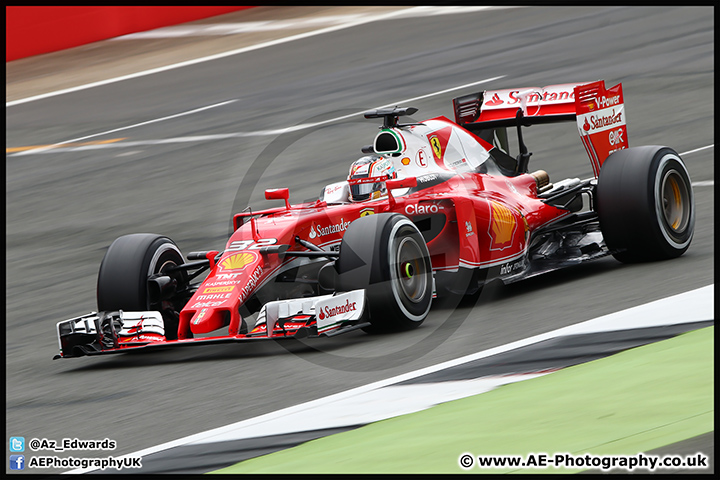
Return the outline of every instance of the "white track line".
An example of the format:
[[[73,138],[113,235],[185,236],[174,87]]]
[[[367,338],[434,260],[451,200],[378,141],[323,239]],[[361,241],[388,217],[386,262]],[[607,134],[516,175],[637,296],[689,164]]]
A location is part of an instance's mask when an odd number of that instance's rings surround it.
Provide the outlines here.
[[[291,127],[280,129],[251,132],[256,135],[278,135],[337,122],[343,120],[356,117],[370,110],[392,107],[422,99],[431,97],[462,89],[494,81],[505,77],[505,75],[501,75],[462,85],[424,95],[402,100],[377,107],[372,107],[346,115],[337,117],[323,121],[309,124],[302,124]]]
[[[695,149],[680,153],[681,157],[682,156],[698,152],[704,150],[712,148],[714,148],[714,144],[711,144],[706,146],[700,147]]]
[[[100,81],[7,102],[5,108],[34,101],[74,92],[153,74],[252,51],[341,30],[369,23],[400,17],[406,18],[438,15],[468,13],[491,9],[522,8],[522,7],[487,6],[471,7],[439,7],[417,6],[378,15],[336,16],[335,21],[341,21],[345,16],[345,23],[295,35],[199,58]],[[264,30],[270,29],[269,24],[280,23],[282,28],[287,28],[289,24],[284,24],[280,21],[270,21],[266,22],[255,22],[265,24]],[[309,19],[304,24],[317,23],[317,19]],[[140,32],[138,35],[149,34],[150,32]],[[124,38],[117,36],[114,40]]]
[[[117,143],[116,147],[127,147],[145,145],[220,140],[230,138],[261,136],[274,136],[333,123],[346,119],[359,116],[369,110],[388,107],[407,103],[490,82],[503,78],[505,76],[497,76],[478,81],[387,104],[379,107],[370,107],[364,110],[319,122],[308,124],[302,124],[285,128],[226,134],[180,137],[172,139],[164,139]],[[102,145],[92,145],[62,148],[61,146],[121,131],[191,114],[232,103],[238,100],[231,100],[224,102],[199,108],[185,112],[143,122],[49,145],[14,153],[8,156],[17,156],[60,151],[76,151],[102,148]]]
[[[147,145],[212,141],[239,138],[261,136],[275,136],[333,123],[358,116],[369,110],[383,108],[405,104],[419,100],[436,96],[494,81],[504,78],[505,74],[474,82],[394,102],[377,107],[370,107],[364,110],[322,121],[308,124],[301,124],[284,128],[222,134],[216,134],[170,138],[166,139],[155,139],[106,144],[62,147],[64,145],[129,129],[176,118],[233,103],[236,99],[172,115],[127,126],[49,145],[10,154],[9,157],[52,152],[59,152],[93,150],[109,148],[123,148]],[[714,148],[714,143],[680,153],[681,157],[709,149]],[[694,186],[714,186],[714,181],[699,181],[692,184]]]
[[[110,134],[142,126],[193,114],[203,111],[233,103],[238,100],[234,99],[223,102],[164,117],[158,118],[135,124],[85,136],[57,143],[19,152],[11,156],[19,156],[37,153],[42,153],[50,150],[54,150],[63,145],[75,143],[96,137]]]
[[[682,157],[698,152],[703,151],[707,149],[714,148],[714,144],[704,146],[695,149],[680,153],[678,154]],[[693,187],[714,187],[714,180],[710,180],[708,181],[700,181],[692,182],[691,185]]]

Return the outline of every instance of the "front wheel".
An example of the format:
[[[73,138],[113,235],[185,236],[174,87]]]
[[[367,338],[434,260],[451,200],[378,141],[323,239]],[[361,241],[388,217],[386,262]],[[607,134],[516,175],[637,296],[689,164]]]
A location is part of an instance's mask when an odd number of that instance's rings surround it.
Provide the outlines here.
[[[165,325],[165,336],[168,340],[177,338],[178,313],[184,305],[183,297],[177,292],[182,292],[187,285],[188,281],[186,272],[181,270],[171,271],[171,268],[184,263],[181,252],[172,240],[163,236],[152,234],[133,234],[120,237],[111,244],[102,261],[98,275],[97,288],[97,302],[99,311],[161,311]],[[163,289],[151,289],[150,279],[162,277]]]
[[[348,227],[340,247],[340,255],[335,265],[338,274],[337,285],[339,292],[365,288],[370,322],[372,326],[371,331],[385,331],[406,330],[418,327],[428,315],[431,306],[433,290],[432,270],[428,248],[419,230],[407,217],[398,214],[382,213],[359,218]]]
[[[659,146],[645,146],[620,150],[610,155],[603,163],[597,185],[597,210],[601,228],[606,244],[616,259],[626,263],[668,259],[680,256],[688,249],[694,233],[695,214],[693,192],[688,172],[680,156],[671,148]]]

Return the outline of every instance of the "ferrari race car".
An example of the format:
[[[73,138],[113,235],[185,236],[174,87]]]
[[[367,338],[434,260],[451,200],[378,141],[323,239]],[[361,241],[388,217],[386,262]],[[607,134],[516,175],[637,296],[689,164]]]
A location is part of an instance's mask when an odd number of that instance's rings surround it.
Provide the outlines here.
[[[665,146],[628,147],[622,85],[606,88],[603,81],[536,88],[491,90],[453,99],[454,122],[443,116],[419,122],[401,123],[401,117],[414,115],[416,108],[398,107],[369,111],[363,116],[383,122],[372,144],[361,148],[366,156],[352,165],[347,179],[325,186],[317,201],[292,205],[287,188],[265,190],[265,197],[285,204],[264,210],[247,210],[233,215],[234,230],[223,249],[183,254],[169,237],[151,234],[122,235],[110,245],[100,266],[97,282],[97,311],[56,324],[61,358],[106,354],[179,345],[332,336],[359,329],[376,332],[416,328],[425,320],[436,297],[473,294],[489,281],[514,282],[549,271],[611,255],[623,263],[667,259],[683,255],[693,238],[695,215],[691,180],[679,154]],[[595,174],[589,179],[570,178],[551,183],[546,171],[528,171],[530,155],[523,139],[523,128],[531,125],[574,121]],[[517,152],[511,156],[510,139]]]

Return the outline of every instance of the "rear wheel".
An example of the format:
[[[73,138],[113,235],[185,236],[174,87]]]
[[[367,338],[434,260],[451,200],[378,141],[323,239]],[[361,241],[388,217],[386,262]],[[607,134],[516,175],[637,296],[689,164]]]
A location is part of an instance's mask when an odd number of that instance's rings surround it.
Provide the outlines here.
[[[372,332],[404,330],[418,327],[428,315],[432,300],[432,269],[427,245],[418,229],[408,218],[398,214],[383,213],[362,217],[349,226],[342,240],[339,257],[335,265],[338,274],[336,286],[339,291],[366,289],[367,309]]]
[[[177,333],[179,312],[184,305],[185,300],[177,291],[182,291],[188,282],[186,271],[170,271],[171,267],[183,264],[184,260],[180,251],[172,240],[163,236],[152,234],[133,234],[120,237],[111,244],[102,261],[98,275],[97,288],[98,311],[161,311],[165,325],[165,335],[167,339],[177,339]]]
[[[644,146],[617,151],[609,156],[603,164],[598,181],[597,192],[597,208],[601,228],[606,244],[616,258],[624,263],[668,259],[680,256],[687,250],[693,237],[695,217],[693,192],[688,172],[678,154],[668,147],[654,146]]]

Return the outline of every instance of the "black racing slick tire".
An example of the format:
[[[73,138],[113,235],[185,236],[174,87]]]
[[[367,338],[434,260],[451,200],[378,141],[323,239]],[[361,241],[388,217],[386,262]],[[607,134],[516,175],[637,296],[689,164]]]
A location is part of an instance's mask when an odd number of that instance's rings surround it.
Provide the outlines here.
[[[607,246],[615,258],[622,262],[629,263],[669,259],[679,257],[688,249],[694,233],[695,211],[693,192],[689,175],[681,158],[673,149],[661,146],[644,146],[620,150],[613,153],[603,163],[598,180],[596,196],[596,207],[602,232]]]
[[[165,335],[168,340],[177,339],[178,313],[182,308],[182,302],[167,293],[163,296],[152,293],[148,281],[152,275],[163,274],[166,280],[165,291],[175,292],[182,289],[188,282],[186,271],[169,272],[168,268],[185,263],[182,254],[174,242],[166,237],[153,234],[132,234],[120,237],[111,244],[102,261],[97,279],[97,302],[99,311],[161,311],[165,325]]]
[[[362,217],[350,224],[343,237],[335,267],[338,273],[336,286],[339,291],[366,289],[366,307],[372,327],[365,330],[372,333],[415,329],[425,320],[431,307],[433,292],[433,278],[430,257],[426,243],[417,227],[405,215],[382,213]]]

